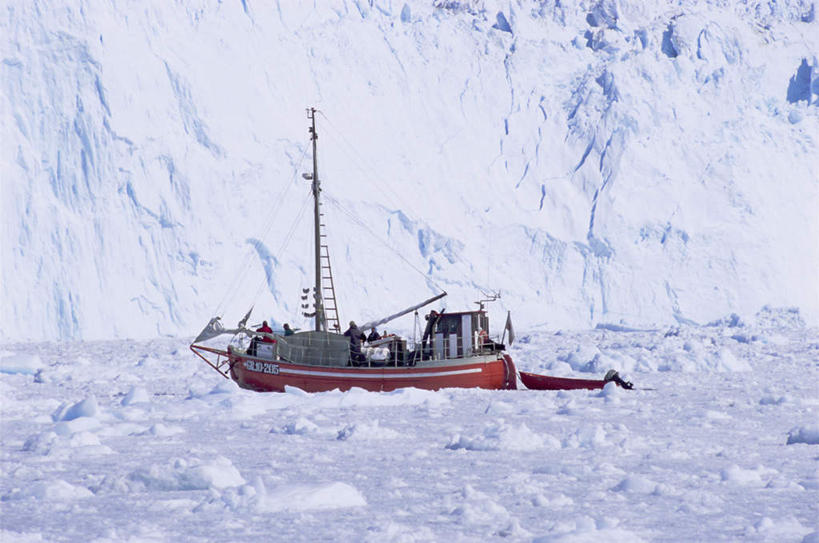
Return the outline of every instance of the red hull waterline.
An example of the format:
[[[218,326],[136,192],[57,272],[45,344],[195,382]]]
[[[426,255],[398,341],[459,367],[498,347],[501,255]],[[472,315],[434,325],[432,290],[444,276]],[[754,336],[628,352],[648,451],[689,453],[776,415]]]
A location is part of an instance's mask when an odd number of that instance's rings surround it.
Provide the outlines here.
[[[355,387],[377,392],[409,387],[431,390],[452,388],[516,389],[516,370],[511,358],[507,355],[485,356],[443,361],[410,367],[330,367],[294,364],[279,360],[272,360],[192,345],[195,353],[199,349],[228,358],[229,371],[222,374],[233,379],[240,387],[261,392],[284,392],[287,386],[294,387],[310,393],[328,391],[337,389],[345,391]]]
[[[601,380],[594,380],[578,379],[555,377],[530,373],[519,371],[521,381],[528,389],[537,390],[557,390],[602,389],[605,385],[607,381]]]

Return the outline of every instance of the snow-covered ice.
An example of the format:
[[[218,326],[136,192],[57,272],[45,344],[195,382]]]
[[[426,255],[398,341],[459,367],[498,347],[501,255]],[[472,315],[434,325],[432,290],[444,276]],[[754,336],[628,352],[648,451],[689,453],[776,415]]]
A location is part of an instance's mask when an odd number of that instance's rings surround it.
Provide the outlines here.
[[[38,356],[26,353],[8,354],[10,353],[0,353],[0,373],[11,373],[34,374],[43,367],[42,362]]]
[[[787,444],[801,443],[819,445],[819,425],[814,424],[810,426],[803,426],[795,428],[789,432]]]
[[[4,351],[40,357],[44,364],[38,377],[28,373],[2,373],[2,473],[0,499],[4,541],[183,540],[194,541],[295,540],[428,541],[432,540],[587,541],[810,541],[819,528],[819,486],[817,424],[819,417],[819,331],[807,327],[734,326],[682,327],[651,332],[598,330],[522,332],[511,353],[522,370],[541,371],[574,356],[578,375],[588,376],[586,363],[594,357],[635,362],[623,375],[637,384],[637,390],[568,391],[400,390],[388,393],[350,392],[260,394],[239,389],[198,361],[180,340],[7,344]]]

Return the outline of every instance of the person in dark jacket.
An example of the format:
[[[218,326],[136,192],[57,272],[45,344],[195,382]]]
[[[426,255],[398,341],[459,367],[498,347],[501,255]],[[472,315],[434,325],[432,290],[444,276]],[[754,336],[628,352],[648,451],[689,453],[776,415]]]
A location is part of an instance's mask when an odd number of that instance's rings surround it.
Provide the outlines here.
[[[371,331],[367,338],[368,343],[369,342],[376,341],[376,340],[381,339],[381,337],[375,328],[371,328]]]
[[[284,335],[286,336],[290,336],[294,334],[295,333],[288,323],[285,323],[283,327],[284,329]]]
[[[354,362],[363,362],[365,358],[361,351],[361,342],[366,339],[366,335],[359,329],[354,321],[350,321],[348,330],[342,334],[350,338],[350,344],[351,360]]]
[[[262,326],[255,331],[268,334],[273,334],[273,331],[268,324],[267,321],[263,321]],[[269,343],[273,343],[274,339],[268,336],[263,336],[261,341]]]
[[[434,329],[442,315],[433,309],[429,314],[425,316],[427,323],[423,334],[421,351],[423,360],[430,359],[432,350],[430,345],[428,345],[428,340],[432,337]]]

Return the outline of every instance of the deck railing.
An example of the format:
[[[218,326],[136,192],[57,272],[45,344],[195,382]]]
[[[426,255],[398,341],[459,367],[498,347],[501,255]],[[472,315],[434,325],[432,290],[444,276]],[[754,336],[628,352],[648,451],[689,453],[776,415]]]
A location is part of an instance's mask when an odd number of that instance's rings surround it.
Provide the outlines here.
[[[398,336],[389,336],[370,342],[365,342],[359,352],[352,352],[348,337],[322,332],[304,332],[291,336],[276,336],[276,341],[271,343],[253,339],[247,349],[243,349],[246,355],[265,360],[281,360],[297,364],[344,367],[349,366],[370,367],[413,366],[422,361],[436,358],[436,352],[441,354],[442,359],[455,360],[477,355],[492,354],[504,350],[504,346],[491,340],[480,342],[476,341],[464,352],[462,348],[455,350],[458,354],[451,356],[450,337],[438,338],[437,342],[444,342],[440,347],[434,348],[432,342],[414,342]]]

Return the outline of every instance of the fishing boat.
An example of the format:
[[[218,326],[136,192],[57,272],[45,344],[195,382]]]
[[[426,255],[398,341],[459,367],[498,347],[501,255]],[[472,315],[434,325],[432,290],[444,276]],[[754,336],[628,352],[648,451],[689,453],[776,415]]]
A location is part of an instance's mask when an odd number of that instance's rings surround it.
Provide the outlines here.
[[[419,323],[418,310],[443,298],[447,293],[443,292],[392,315],[357,326],[351,321],[350,329],[342,335],[329,254],[321,224],[321,186],[318,172],[317,149],[316,108],[309,108],[308,114],[313,164],[312,172],[302,176],[312,182],[314,255],[314,284],[310,301],[310,288],[303,291],[304,308],[313,310],[303,315],[313,320],[312,329],[289,334],[258,330],[248,326],[250,310],[233,329],[222,325],[221,316],[213,317],[189,347],[193,352],[224,377],[233,379],[240,387],[263,392],[273,391],[282,392],[289,386],[308,392],[317,392],[358,387],[370,391],[389,391],[404,387],[434,390],[451,387],[495,389],[516,389],[517,375],[515,366],[503,343],[508,330],[510,342],[515,340],[509,313],[500,343],[489,339],[489,317],[485,304],[489,299],[478,302],[478,310],[455,312],[429,310],[420,342],[394,335],[362,342],[359,330],[369,330],[413,312]],[[214,339],[230,335],[227,345],[212,345]]]

